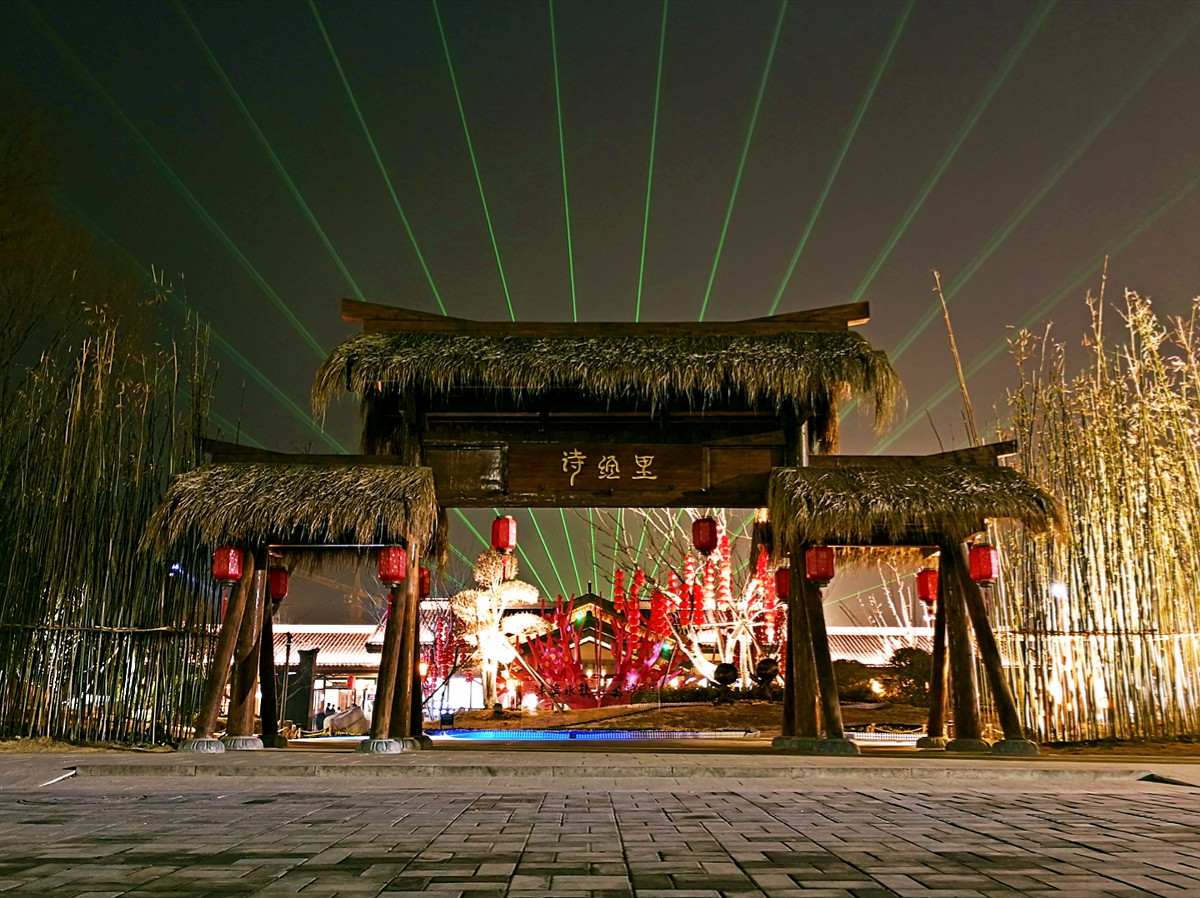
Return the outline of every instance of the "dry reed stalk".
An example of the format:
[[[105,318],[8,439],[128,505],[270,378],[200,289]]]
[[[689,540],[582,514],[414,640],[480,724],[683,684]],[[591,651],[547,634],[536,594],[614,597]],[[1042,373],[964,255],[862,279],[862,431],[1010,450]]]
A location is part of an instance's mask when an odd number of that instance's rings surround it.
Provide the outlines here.
[[[1022,385],[1010,397],[1013,434],[1021,444],[1020,462],[1027,474],[1062,501],[1069,525],[1056,542],[1009,531],[1004,538],[1012,562],[998,591],[996,622],[1009,663],[1011,683],[1027,724],[1042,740],[1139,739],[1200,733],[1200,587],[1196,586],[1200,548],[1200,335],[1196,328],[1198,305],[1190,318],[1161,323],[1145,298],[1126,292],[1123,343],[1107,344],[1101,303],[1089,301],[1094,323],[1086,341],[1090,364],[1072,376],[1064,344],[1022,333],[1013,343]]]

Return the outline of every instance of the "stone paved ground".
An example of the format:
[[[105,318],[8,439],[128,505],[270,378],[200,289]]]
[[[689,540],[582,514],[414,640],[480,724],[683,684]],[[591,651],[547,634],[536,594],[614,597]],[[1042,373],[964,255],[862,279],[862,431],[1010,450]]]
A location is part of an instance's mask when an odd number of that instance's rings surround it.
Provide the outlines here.
[[[458,783],[446,790],[392,780],[332,782],[288,777],[265,782],[240,778],[70,779],[42,787],[23,774],[0,786],[0,894],[101,898],[105,896],[411,896],[681,898],[944,896],[1042,895],[1063,898],[1110,895],[1200,896],[1200,789],[1158,784],[1104,792],[870,789],[833,791],[790,788],[637,791],[579,788],[547,790],[544,783],[498,788]]]

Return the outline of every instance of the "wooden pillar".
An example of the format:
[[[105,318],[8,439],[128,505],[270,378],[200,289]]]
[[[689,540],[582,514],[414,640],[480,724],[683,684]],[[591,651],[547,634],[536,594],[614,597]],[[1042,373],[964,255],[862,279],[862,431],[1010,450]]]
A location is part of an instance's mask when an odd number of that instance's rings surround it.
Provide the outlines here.
[[[824,720],[825,740],[839,744],[846,753],[857,753],[857,748],[846,740],[838,695],[836,678],[830,653],[821,597],[820,589],[807,578],[803,554],[798,552],[794,559],[800,562],[799,577],[793,576],[800,588],[808,618],[812,648],[820,694],[820,703]]]
[[[791,658],[791,613],[788,609],[787,616],[786,630],[780,653],[783,662],[784,674],[783,707],[781,736],[785,739],[790,739],[796,737],[795,690],[795,666]]]
[[[266,747],[287,748],[287,740],[279,735],[278,702],[276,687],[276,673],[274,660],[273,617],[276,607],[275,602],[268,601],[264,603],[261,644],[259,655],[260,713],[262,724],[262,739]]]
[[[945,717],[947,688],[946,613],[945,587],[943,579],[939,574],[938,585],[938,594],[935,614],[931,677],[929,694],[930,708],[926,736],[918,741],[918,747],[945,747]]]
[[[242,577],[233,588],[224,616],[208,672],[201,707],[197,717],[194,738],[182,744],[179,750],[208,753],[223,751],[223,746],[213,738],[221,703],[229,677],[231,664],[248,597],[253,587],[254,567],[253,552],[244,552],[245,558]]]
[[[958,543],[954,548],[957,557],[955,567],[978,647],[980,656],[993,698],[1006,745],[997,744],[995,749],[998,753],[1019,754],[1038,754],[1036,745],[1024,737],[1024,729],[1008,681],[1004,674],[999,648],[987,616],[987,610],[980,587],[969,575],[969,555],[966,543]]]
[[[815,662],[810,622],[805,601],[804,586],[805,581],[802,564],[795,564],[803,557],[793,553],[788,598],[788,640],[790,652],[789,664],[794,670],[794,699],[793,712],[795,723],[795,735],[802,739],[820,739],[820,728],[817,710],[818,696],[818,674]]]
[[[267,575],[265,550],[256,551],[253,585],[242,620],[234,653],[227,732],[224,742],[227,750],[250,750],[263,748],[263,744],[255,735],[256,691],[258,676]]]
[[[954,738],[946,747],[948,751],[986,751],[990,748],[981,738],[980,713],[969,624],[958,571],[958,559],[954,544],[948,541],[940,546],[939,575],[939,597],[945,607],[951,691],[954,714]]]
[[[377,679],[370,734],[371,740],[388,740],[391,727],[392,710],[402,630],[403,584],[396,584],[390,588],[388,611]]]
[[[393,706],[395,710],[392,716],[390,731],[396,739],[410,739],[413,728],[413,698],[414,678],[420,676],[416,664],[416,657],[419,652],[419,635],[418,622],[420,595],[419,580],[419,563],[420,545],[410,538],[407,570],[404,585],[404,600],[401,613],[403,626],[399,648],[399,657]],[[404,747],[420,747],[417,743]]]

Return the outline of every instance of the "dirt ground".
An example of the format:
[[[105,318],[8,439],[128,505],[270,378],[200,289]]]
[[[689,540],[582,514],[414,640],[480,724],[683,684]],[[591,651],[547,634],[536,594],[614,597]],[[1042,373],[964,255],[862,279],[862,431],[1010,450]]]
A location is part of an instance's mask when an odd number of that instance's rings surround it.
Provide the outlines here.
[[[637,729],[753,732],[764,738],[771,738],[781,733],[781,705],[764,702],[735,702],[724,704],[663,705],[634,705],[573,711],[529,713],[509,711],[498,717],[484,710],[456,712],[454,727],[463,729]],[[1134,756],[1168,758],[1200,758],[1199,741],[1180,741],[1107,742],[1041,745],[1044,755]],[[843,706],[843,720],[848,727],[868,726],[905,728],[926,723],[928,709],[899,704]],[[32,753],[98,751],[104,750],[171,751],[163,746],[135,748],[110,743],[79,745],[43,738],[0,740],[0,753]]]
[[[667,705],[641,705],[558,712],[544,711],[536,713],[509,711],[499,718],[488,711],[466,711],[455,714],[455,729],[589,729],[600,728],[715,731],[753,731],[765,737],[780,735],[782,708],[779,703],[757,702],[734,702],[725,704]],[[886,705],[877,707],[843,707],[843,720],[847,726],[871,725],[884,726],[891,724],[906,726],[924,724],[928,714],[927,710],[904,705]]]

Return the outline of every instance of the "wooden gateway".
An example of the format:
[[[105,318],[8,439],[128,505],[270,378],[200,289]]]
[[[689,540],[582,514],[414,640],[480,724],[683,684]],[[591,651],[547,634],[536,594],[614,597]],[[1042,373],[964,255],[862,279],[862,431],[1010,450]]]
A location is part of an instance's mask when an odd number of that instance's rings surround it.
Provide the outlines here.
[[[769,503],[778,552],[801,560],[808,544],[937,546],[949,575],[985,518],[1012,517],[1034,528],[1056,521],[1055,503],[1013,470],[997,466],[998,450],[989,447],[927,458],[838,458],[838,405],[852,398],[873,407],[877,429],[889,423],[901,391],[887,356],[849,328],[868,319],[866,302],[737,322],[673,323],[541,323],[477,322],[346,300],[342,317],[362,324],[362,333],[338,345],[318,371],[312,394],[317,414],[346,392],[360,397],[363,423],[360,456],[295,456],[211,443],[213,465],[177,477],[152,526],[151,540],[164,549],[189,533],[213,545],[233,542],[254,551],[300,551],[311,564],[324,544],[343,549],[406,543],[410,568],[446,538],[443,509],[457,507],[759,507]],[[791,626],[783,748],[846,752],[820,604],[807,589],[794,589],[788,600]],[[417,576],[408,576],[386,631],[371,737],[362,750],[387,752],[422,747],[415,675]],[[975,615],[973,581],[943,576],[948,601],[939,602],[938,628],[949,633],[959,743],[977,749],[979,722],[969,631],[954,609],[966,602],[1009,742],[1020,741],[1020,727],[985,614]],[[268,604],[245,576],[226,613],[192,750],[220,750],[210,734],[231,663],[235,699],[255,693],[249,652],[262,652],[259,621],[269,626]],[[243,716],[230,715],[230,734],[248,737]],[[250,740],[225,739],[230,748],[255,747]],[[825,739],[816,709],[819,696]]]

